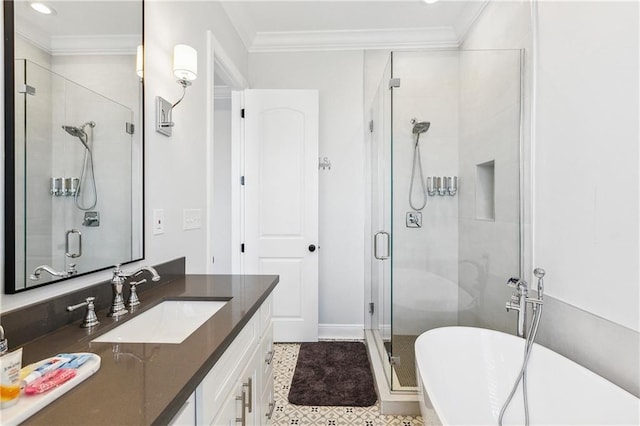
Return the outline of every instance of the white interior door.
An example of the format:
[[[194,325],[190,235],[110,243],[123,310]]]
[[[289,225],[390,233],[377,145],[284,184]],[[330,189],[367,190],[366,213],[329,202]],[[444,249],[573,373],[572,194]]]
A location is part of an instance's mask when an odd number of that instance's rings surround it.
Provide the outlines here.
[[[280,281],[274,292],[274,340],[281,342],[318,341],[318,108],[318,92],[314,90],[245,90],[244,147],[245,205],[244,271],[248,274],[275,274],[280,276]]]

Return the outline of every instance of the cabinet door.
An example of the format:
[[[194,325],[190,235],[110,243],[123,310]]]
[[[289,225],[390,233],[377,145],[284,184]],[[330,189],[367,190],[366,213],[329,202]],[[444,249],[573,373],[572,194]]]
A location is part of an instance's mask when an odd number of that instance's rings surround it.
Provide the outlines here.
[[[171,421],[169,424],[171,426],[193,426],[196,424],[195,411],[195,393],[193,393],[185,403],[178,413]]]
[[[223,403],[212,422],[211,421],[210,426],[235,426],[241,424],[236,420],[240,419],[240,409],[241,401],[238,400],[239,395],[241,395],[241,387],[237,384],[233,387],[233,392],[229,393]]]

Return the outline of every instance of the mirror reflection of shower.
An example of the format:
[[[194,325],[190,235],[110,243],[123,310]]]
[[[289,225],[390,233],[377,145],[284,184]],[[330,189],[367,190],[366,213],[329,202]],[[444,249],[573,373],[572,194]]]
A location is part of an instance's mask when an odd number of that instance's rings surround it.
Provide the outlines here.
[[[416,211],[421,211],[426,206],[427,200],[427,189],[424,178],[421,160],[419,141],[421,133],[425,133],[429,130],[431,123],[424,121],[420,122],[414,117],[410,122],[413,126],[412,133],[415,137],[415,141],[413,153],[412,168],[409,191],[409,204],[412,209]],[[417,163],[421,188],[422,201],[419,205],[414,203],[413,196],[413,187],[416,176],[416,163]]]
[[[96,206],[98,198],[94,168],[93,155],[90,142],[93,142],[93,129],[97,124],[93,121],[89,121],[78,127],[74,126],[64,125],[62,127],[69,135],[77,137],[85,149],[82,166],[81,174],[77,189],[74,196],[74,201],[77,208],[84,211],[92,209]],[[83,197],[85,184],[89,178],[93,191],[93,199],[89,204],[84,205],[81,197]],[[88,126],[91,130],[91,141],[85,129]]]

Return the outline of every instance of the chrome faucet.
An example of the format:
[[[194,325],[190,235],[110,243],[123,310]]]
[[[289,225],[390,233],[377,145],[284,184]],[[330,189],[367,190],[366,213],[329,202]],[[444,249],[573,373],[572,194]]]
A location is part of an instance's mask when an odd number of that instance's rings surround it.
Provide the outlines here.
[[[30,280],[36,281],[40,279],[40,275],[42,271],[46,272],[51,275],[57,277],[66,278],[73,275],[77,274],[76,263],[70,263],[67,271],[56,271],[51,267],[47,265],[41,265],[37,267],[30,276]]]
[[[145,271],[151,273],[152,277],[152,281],[160,281],[160,276],[154,268],[150,266],[144,266],[132,272],[126,272],[121,269],[119,264],[114,266],[113,275],[111,282],[113,294],[113,298],[111,307],[108,316],[114,317],[118,317],[127,313],[128,311],[125,307],[124,299],[122,294],[122,290],[125,280],[130,277],[138,275]]]
[[[539,268],[534,269],[534,274],[538,279],[538,284],[537,288],[538,296],[535,298],[528,297],[529,289],[527,282],[518,278],[511,278],[507,281],[507,285],[515,289],[509,301],[506,302],[506,309],[508,313],[511,309],[517,311],[517,335],[520,337],[525,337],[526,311],[526,304],[529,303],[533,306],[534,314],[538,306],[543,304],[543,278],[545,274],[545,271]]]

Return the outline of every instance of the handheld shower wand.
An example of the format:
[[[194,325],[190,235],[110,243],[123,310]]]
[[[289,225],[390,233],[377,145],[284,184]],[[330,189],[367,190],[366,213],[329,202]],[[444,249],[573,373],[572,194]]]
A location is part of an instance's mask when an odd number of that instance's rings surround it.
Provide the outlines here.
[[[420,134],[427,132],[431,124],[430,122],[419,122],[415,117],[410,121],[413,125],[412,134],[415,135],[415,143],[413,152],[412,171],[409,192],[409,204],[412,209],[418,211],[422,210],[426,206],[427,200],[427,190],[422,168],[419,142]],[[415,178],[416,166],[416,162],[418,165],[419,173],[422,191],[423,200],[419,207],[413,203],[413,187]]]
[[[61,127],[70,135],[78,138],[83,145],[85,149],[81,174],[78,187],[74,197],[75,204],[79,209],[84,211],[89,210],[95,207],[97,203],[97,193],[93,161],[93,155],[92,150],[89,144],[89,138],[85,130],[87,126],[92,129],[97,125],[94,121],[88,121],[78,127],[74,126],[64,125]],[[89,172],[91,173],[91,178],[94,195],[93,202],[88,206],[83,206],[80,201],[79,198],[85,178],[85,171],[88,165],[90,166]]]

